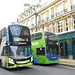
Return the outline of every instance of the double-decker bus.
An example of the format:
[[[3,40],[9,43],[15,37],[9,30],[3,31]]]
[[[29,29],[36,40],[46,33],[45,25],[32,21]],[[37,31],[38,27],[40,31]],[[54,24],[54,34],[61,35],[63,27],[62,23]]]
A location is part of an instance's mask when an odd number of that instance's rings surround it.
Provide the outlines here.
[[[38,64],[47,64],[58,63],[59,61],[59,52],[58,39],[57,35],[53,34],[55,33],[47,32],[43,32],[39,31],[41,32],[36,32],[31,35],[32,45],[32,51],[33,59],[33,63]]]
[[[16,24],[12,25],[10,25],[6,27],[1,30],[0,31],[0,67],[8,68],[12,68],[21,67],[32,65],[33,58],[31,54],[31,40],[30,31],[28,27],[22,25]]]

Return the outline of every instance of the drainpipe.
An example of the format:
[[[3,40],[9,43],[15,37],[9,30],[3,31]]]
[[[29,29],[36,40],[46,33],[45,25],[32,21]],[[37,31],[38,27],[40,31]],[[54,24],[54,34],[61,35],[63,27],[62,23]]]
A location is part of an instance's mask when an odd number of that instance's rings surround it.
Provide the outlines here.
[[[35,13],[35,27],[37,33],[37,13]]]

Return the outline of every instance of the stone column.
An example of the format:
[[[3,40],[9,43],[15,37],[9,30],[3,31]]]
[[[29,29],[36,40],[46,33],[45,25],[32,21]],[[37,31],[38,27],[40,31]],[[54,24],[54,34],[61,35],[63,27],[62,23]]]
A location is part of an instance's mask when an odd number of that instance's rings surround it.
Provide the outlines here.
[[[62,12],[63,11],[64,14],[65,5],[63,4],[65,4],[63,0],[62,4],[63,8]]]
[[[49,10],[49,21],[51,19],[52,11],[51,7]]]
[[[71,30],[70,18],[68,16],[68,29]]]
[[[73,23],[73,16],[71,15],[70,21],[71,29],[73,29],[74,28]]]
[[[71,11],[72,1],[73,0],[67,0],[68,10],[69,11]]]
[[[54,14],[55,12],[54,16],[56,17],[57,10],[57,6],[55,6],[54,9]]]
[[[57,22],[53,23],[55,24],[55,33],[59,32],[57,30]]]
[[[62,22],[62,30],[65,31],[66,31],[65,20],[63,17]]]
[[[53,34],[53,23],[51,23],[51,31]]]

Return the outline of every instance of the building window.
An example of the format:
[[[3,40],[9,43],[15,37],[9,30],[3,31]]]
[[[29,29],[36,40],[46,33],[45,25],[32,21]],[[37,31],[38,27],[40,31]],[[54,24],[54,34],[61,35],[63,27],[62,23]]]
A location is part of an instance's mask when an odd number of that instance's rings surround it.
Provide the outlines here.
[[[68,11],[67,2],[65,2],[65,7],[64,12],[66,13]]]
[[[36,30],[32,30],[32,33],[36,32],[34,31]]]
[[[75,0],[72,0],[72,9],[75,9]]]
[[[75,30],[75,15],[73,18],[73,27]]]
[[[22,15],[20,15],[20,18],[22,18]]]
[[[55,34],[55,26],[53,22],[53,31]]]
[[[62,4],[58,6],[57,7],[57,12],[56,16],[58,16],[62,14],[62,8],[63,10],[62,5]]]
[[[49,11],[47,11],[47,22],[49,19]]]
[[[62,32],[62,21],[59,21],[58,24],[58,28],[57,26],[58,29],[58,33]]]
[[[36,25],[35,24],[35,20],[36,19],[32,18],[32,26]]]
[[[49,25],[48,27],[48,33],[49,31]]]
[[[60,42],[60,47],[61,51],[60,54],[61,57],[65,55],[64,54],[63,44],[64,43]]]
[[[66,31],[68,31],[68,19],[66,19],[65,22]]]
[[[33,34],[33,29],[32,32]]]
[[[24,16],[26,16],[26,13],[24,13]]]
[[[41,2],[41,0],[38,1]]]
[[[26,26],[26,23],[23,24]]]
[[[43,30],[44,32],[44,28],[43,26]]]
[[[38,24],[41,24],[41,16],[39,14],[38,18],[39,20],[38,19]]]
[[[46,31],[46,27],[44,27],[44,31]]]
[[[65,56],[68,57],[68,52],[67,41],[65,41]]]
[[[39,31],[41,31],[41,28],[39,28]]]
[[[27,23],[27,25],[30,29],[31,25],[31,24],[29,20]]]
[[[54,18],[54,8],[52,8],[52,13],[51,18]]]
[[[43,13],[42,16],[42,22],[45,22],[46,20],[46,13]]]

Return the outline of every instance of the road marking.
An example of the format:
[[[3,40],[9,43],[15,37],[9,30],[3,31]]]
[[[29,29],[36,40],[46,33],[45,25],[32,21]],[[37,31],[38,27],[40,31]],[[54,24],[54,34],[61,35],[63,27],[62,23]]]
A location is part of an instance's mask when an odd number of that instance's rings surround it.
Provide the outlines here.
[[[74,69],[75,71],[75,68],[74,67],[64,66],[60,65],[63,67],[69,68],[70,69]]]

